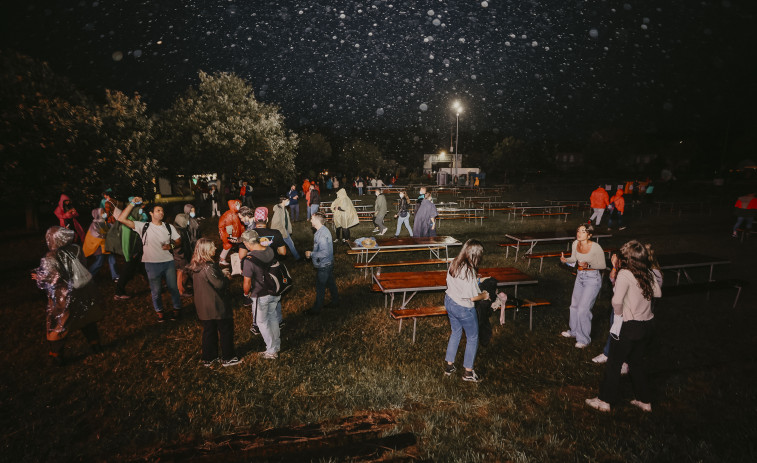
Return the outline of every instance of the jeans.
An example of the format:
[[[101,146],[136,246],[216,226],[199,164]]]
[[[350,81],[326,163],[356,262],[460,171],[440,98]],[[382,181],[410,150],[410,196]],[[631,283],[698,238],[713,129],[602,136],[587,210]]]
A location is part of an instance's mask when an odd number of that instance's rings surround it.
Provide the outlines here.
[[[409,222],[410,216],[409,212],[405,217],[400,217],[402,216],[398,215],[397,220],[397,224],[396,229],[395,236],[399,236],[401,229],[402,225],[404,224],[410,235],[412,238],[413,234],[412,229]]]
[[[618,400],[619,396],[621,369],[623,362],[628,363],[635,399],[645,403],[650,403],[652,398],[650,389],[647,379],[645,365],[643,359],[646,349],[651,339],[654,329],[654,319],[646,321],[624,321],[622,325],[619,338],[611,340],[610,351],[599,393],[599,399],[614,405]]]
[[[234,340],[233,336],[234,330],[233,319],[229,319],[211,320],[202,320],[203,329],[202,340],[202,361],[212,361],[218,358],[218,345],[220,336],[221,351],[223,360],[231,360],[235,355]]]
[[[339,296],[333,273],[333,264],[323,267],[316,268],[316,299],[311,311],[317,313],[322,309],[325,296],[325,290],[327,285],[331,296],[332,304],[337,305],[339,304]]]
[[[294,221],[299,221],[299,203],[294,203],[296,204],[290,204],[289,207],[291,218]]]
[[[608,334],[608,336],[603,352],[607,357],[609,357],[610,347],[612,336]],[[614,310],[611,305],[610,310],[610,320],[609,318],[610,327],[612,327],[614,320],[615,315],[614,314]]]
[[[294,244],[291,238],[291,236],[282,239],[284,240],[284,241],[291,252],[293,256],[296,260],[300,260],[300,256],[296,249]]]
[[[753,225],[754,217],[752,216],[738,216],[735,224],[733,228],[733,232],[735,233],[740,227],[743,222],[745,225],[745,229],[747,230],[751,230]]]
[[[161,296],[162,288],[162,278],[165,276],[166,284],[171,294],[172,303],[174,310],[181,310],[181,299],[177,284],[175,263],[172,259],[171,261],[157,263],[145,262],[145,268],[148,278],[154,308],[156,312],[163,312]]]
[[[607,226],[609,228],[613,227],[617,222],[617,227],[623,227],[623,214],[621,214],[616,208],[610,215]]]
[[[576,337],[576,341],[583,344],[589,344],[591,341],[591,325],[592,315],[591,310],[595,302],[602,285],[602,280],[601,273],[596,270],[579,270],[576,277],[572,297],[570,309],[570,318],[569,323],[571,334]]]
[[[116,268],[116,258],[114,254],[100,254],[95,256],[95,260],[89,268],[88,271],[92,274],[93,278],[99,270],[103,265],[105,260],[107,258],[110,269],[111,276],[113,280],[120,279],[118,272]]]
[[[449,295],[445,295],[445,299],[444,304],[447,311],[451,327],[451,334],[448,343],[445,359],[448,363],[454,363],[456,355],[463,331],[465,331],[466,337],[466,345],[463,364],[464,368],[472,370],[478,346],[478,319],[476,310],[472,307],[468,308],[457,304]]]
[[[280,301],[280,296],[262,296],[252,300],[252,309],[255,321],[266,345],[266,353],[273,354],[279,352],[280,348],[280,332],[279,325],[280,321],[277,312],[277,306]]]
[[[308,219],[317,212],[318,212],[320,204],[310,204],[312,205],[308,206]]]
[[[596,218],[596,222],[595,222],[597,226],[600,225],[601,220],[604,214],[605,208],[593,208],[593,213],[589,219],[589,221],[590,221]]]
[[[358,187],[358,195],[361,195],[362,197],[363,193],[363,187]]]

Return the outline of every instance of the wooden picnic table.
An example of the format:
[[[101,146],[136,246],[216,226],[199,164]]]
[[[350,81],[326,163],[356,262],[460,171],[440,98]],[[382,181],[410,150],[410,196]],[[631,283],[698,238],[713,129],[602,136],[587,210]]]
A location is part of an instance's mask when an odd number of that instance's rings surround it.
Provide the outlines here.
[[[556,231],[506,234],[506,237],[517,242],[516,249],[515,262],[517,260],[521,243],[528,243],[530,248],[523,253],[525,254],[531,254],[537,243],[544,242],[571,242],[576,239],[576,235],[574,231],[570,232],[562,231]],[[613,236],[610,234],[601,234],[597,233],[592,235],[593,239],[598,242],[600,238],[607,238]]]
[[[445,217],[452,218],[462,218],[467,221],[471,220],[475,221],[480,220],[481,224],[483,224],[484,214],[484,208],[463,208],[441,207],[437,207],[438,216],[437,217],[437,230],[439,227],[439,219],[445,220]]]
[[[475,202],[484,202],[488,200],[491,201],[497,200],[501,196],[497,195],[492,195],[488,196],[474,196],[462,197],[459,201],[463,204],[467,204],[471,205]]]
[[[571,205],[575,205],[575,207],[579,207],[584,205],[588,206],[590,204],[589,201],[583,200],[546,200],[547,203],[557,205],[564,205],[569,208]]]
[[[395,294],[402,293],[402,303],[401,308],[405,308],[412,298],[419,292],[424,292],[446,290],[447,270],[439,271],[407,272],[398,272],[374,274],[373,279],[382,293],[390,296],[389,309],[393,307]],[[480,277],[493,277],[497,279],[499,286],[513,286],[516,298],[518,285],[537,284],[537,280],[516,268],[509,267],[479,268]]]
[[[438,236],[434,237],[405,237],[376,239],[376,247],[368,248],[356,246],[352,242],[351,251],[358,251],[357,258],[357,262],[361,262],[369,263],[380,253],[384,251],[411,250],[428,249],[431,255],[438,259],[441,259],[441,250],[444,249],[445,259],[449,258],[448,251],[450,246],[462,246],[461,242],[453,237],[449,236]]]
[[[520,211],[522,221],[526,215],[530,213],[539,215],[540,214],[551,214],[556,210],[557,213],[563,213],[566,206],[562,205],[527,205],[522,206],[514,206],[511,211],[512,216],[514,219],[519,211]],[[567,215],[565,215],[565,221],[567,221]]]
[[[676,271],[677,276],[676,281],[677,286],[680,282],[680,277],[682,273],[687,279],[689,283],[693,283],[693,280],[688,273],[686,269],[697,268],[704,268],[709,267],[709,277],[708,281],[712,282],[714,269],[715,265],[731,264],[730,260],[722,258],[717,258],[694,252],[683,252],[685,253],[663,254],[657,256],[662,270],[671,270]]]

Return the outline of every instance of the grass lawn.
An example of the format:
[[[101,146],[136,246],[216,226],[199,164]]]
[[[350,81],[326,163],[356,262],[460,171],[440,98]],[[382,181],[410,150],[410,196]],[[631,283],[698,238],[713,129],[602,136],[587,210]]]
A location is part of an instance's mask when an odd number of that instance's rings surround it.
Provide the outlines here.
[[[509,313],[505,326],[495,325],[492,344],[479,350],[475,368],[485,380],[477,385],[460,380],[463,345],[458,354],[458,373],[446,378],[441,371],[449,330],[446,317],[420,319],[416,343],[411,345],[411,328],[406,322],[401,333],[389,317],[381,294],[374,294],[342,244],[336,247],[336,276],[343,305],[312,319],[302,314],[314,301],[313,272],[310,262],[289,263],[297,287],[282,300],[285,320],[280,359],[260,360],[255,353],[264,349],[262,338],[250,335],[251,314],[241,306],[241,280],[234,279],[235,339],[243,364],[228,368],[200,366],[200,327],[191,300],[185,301],[183,320],[157,324],[146,282],[140,275],[128,287],[134,297],[126,301],[112,301],[113,288],[104,269],[97,278],[107,298],[107,316],[99,325],[106,352],[91,356],[81,333],[71,333],[66,349],[69,365],[50,367],[44,337],[44,296],[27,275],[44,252],[42,235],[4,241],[0,248],[5,269],[0,287],[1,345],[0,408],[0,461],[148,461],[199,458],[212,447],[215,459],[224,460],[224,444],[240,435],[258,435],[318,423],[324,433],[338,430],[338,420],[359,415],[390,416],[392,423],[381,435],[406,434],[414,436],[416,444],[355,459],[454,461],[757,461],[757,353],[755,280],[757,239],[741,243],[730,238],[730,197],[722,208],[674,215],[636,209],[626,229],[600,244],[616,248],[632,237],[653,244],[658,253],[693,251],[729,258],[733,264],[716,268],[715,277],[738,277],[751,281],[734,310],[732,291],[663,298],[656,306],[657,333],[649,354],[650,380],[655,392],[654,411],[647,415],[627,403],[633,398],[629,379],[622,380],[622,401],[607,415],[586,407],[584,399],[596,396],[604,368],[590,362],[601,350],[607,335],[611,291],[607,280],[594,309],[593,341],[582,351],[558,334],[566,328],[574,276],[548,258],[538,275],[538,262],[506,260],[504,249],[496,246],[506,232],[571,229],[588,217],[587,211],[574,211],[566,223],[550,217],[510,221],[501,211],[479,226],[461,221],[444,221],[440,233],[461,239],[478,238],[487,247],[483,266],[515,266],[540,279],[538,285],[520,287],[519,296],[547,298],[553,305],[534,309],[534,331],[528,332],[528,312]],[[524,199],[536,204],[545,199],[575,199],[584,195],[550,191],[511,191],[506,199]],[[300,252],[313,246],[308,222],[297,222],[294,237]],[[335,461],[349,458],[346,453],[316,456],[303,453],[288,456],[293,460]],[[441,304],[442,292],[415,296],[414,304]],[[363,222],[352,230],[353,237],[369,236],[373,225]],[[202,228],[208,236],[215,236],[215,227],[208,219]],[[249,459],[261,454],[241,452],[236,458]]]

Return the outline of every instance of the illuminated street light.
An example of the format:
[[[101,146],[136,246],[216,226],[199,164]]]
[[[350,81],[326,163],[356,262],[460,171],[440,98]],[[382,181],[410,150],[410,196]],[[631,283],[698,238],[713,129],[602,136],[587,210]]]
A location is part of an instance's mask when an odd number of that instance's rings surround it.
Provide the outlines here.
[[[456,178],[457,174],[457,165],[456,161],[459,153],[459,116],[462,111],[462,106],[459,101],[456,100],[453,104],[453,108],[456,113],[456,128],[455,151],[455,155],[453,159],[453,163],[454,175]]]

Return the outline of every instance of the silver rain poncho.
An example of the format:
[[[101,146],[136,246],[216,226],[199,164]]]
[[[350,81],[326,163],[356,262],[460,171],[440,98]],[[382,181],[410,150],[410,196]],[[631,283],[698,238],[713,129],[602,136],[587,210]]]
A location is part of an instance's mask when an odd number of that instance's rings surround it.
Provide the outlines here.
[[[47,340],[52,341],[64,339],[70,331],[79,329],[104,317],[95,284],[84,265],[84,256],[81,248],[73,243],[75,231],[55,225],[46,232],[46,241],[50,251],[41,259],[40,266],[36,270],[38,287],[46,292],[48,299],[46,312]]]

